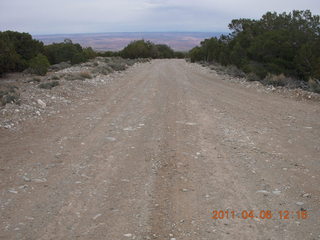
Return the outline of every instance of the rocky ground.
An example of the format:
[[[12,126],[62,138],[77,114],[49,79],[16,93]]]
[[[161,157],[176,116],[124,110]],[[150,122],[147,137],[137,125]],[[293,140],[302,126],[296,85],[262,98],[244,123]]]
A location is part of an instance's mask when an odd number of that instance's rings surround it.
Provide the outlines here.
[[[276,90],[252,82],[248,83],[183,60],[154,60],[148,63],[139,63],[121,72],[99,74],[94,69],[101,63],[89,63],[64,69],[42,78],[40,82],[19,83],[18,87],[21,99],[20,105],[8,104],[1,109],[0,150],[0,239],[152,239],[185,240],[240,239],[319,239],[320,205],[320,167],[319,163],[320,143],[320,107],[315,95],[300,97],[293,91]],[[50,90],[38,88],[38,84],[59,81],[59,85]],[[224,211],[219,219],[213,219],[214,211]],[[269,220],[263,217],[268,210],[272,215]]]
[[[0,104],[0,128],[15,130],[19,129],[19,123],[28,119],[41,119],[45,116],[48,116],[59,113],[59,108],[65,106],[70,106],[76,101],[80,100],[84,97],[94,93],[95,89],[106,85],[118,77],[122,75],[121,71],[123,71],[135,64],[135,68],[140,63],[150,60],[126,60],[119,58],[97,58],[88,62],[73,66],[69,64],[65,63],[54,65],[49,73],[45,76],[40,76],[29,74],[19,73],[9,74],[0,80],[0,91],[5,92],[9,92],[9,96],[11,95],[16,97],[13,101],[6,104]],[[7,96],[1,96],[3,99]]]

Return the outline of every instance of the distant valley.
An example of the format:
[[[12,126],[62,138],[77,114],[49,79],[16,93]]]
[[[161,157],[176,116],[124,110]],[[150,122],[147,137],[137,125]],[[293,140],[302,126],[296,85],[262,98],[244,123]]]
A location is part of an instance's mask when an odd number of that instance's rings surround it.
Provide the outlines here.
[[[160,43],[169,45],[172,48],[177,51],[187,51],[198,45],[206,38],[214,37],[215,36],[219,36],[224,33],[214,32],[160,32],[156,33],[146,32],[142,32],[140,33],[136,32],[134,33],[98,33],[68,34],[46,35],[34,35],[33,37],[44,42],[46,44],[50,44],[54,42],[61,42],[67,38],[72,40],[73,42],[81,44],[84,47],[91,47],[95,50],[100,51],[117,51],[122,49],[129,43],[134,40],[142,39],[149,40],[155,43]]]

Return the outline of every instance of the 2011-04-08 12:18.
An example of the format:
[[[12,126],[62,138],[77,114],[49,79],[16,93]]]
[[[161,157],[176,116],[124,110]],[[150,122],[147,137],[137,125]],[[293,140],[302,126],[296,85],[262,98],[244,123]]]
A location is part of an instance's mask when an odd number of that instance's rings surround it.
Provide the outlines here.
[[[237,219],[235,218],[244,219],[255,219],[253,218],[262,219],[278,219],[282,220],[297,219],[307,219],[309,216],[307,211],[305,210],[294,211],[284,210],[275,211],[267,210],[253,211],[255,210],[245,210],[238,212],[237,212],[233,210],[225,210],[227,211],[219,210],[216,210],[212,211],[212,216],[211,218],[216,220],[223,219]]]

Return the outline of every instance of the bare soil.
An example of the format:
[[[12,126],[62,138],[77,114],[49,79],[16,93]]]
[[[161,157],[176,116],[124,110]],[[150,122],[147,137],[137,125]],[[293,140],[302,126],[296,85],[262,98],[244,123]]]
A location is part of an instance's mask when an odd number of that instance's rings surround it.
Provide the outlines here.
[[[188,63],[183,60],[156,60],[133,67],[106,84],[93,87],[71,104],[59,105],[59,111],[34,119],[25,119],[17,130],[0,128],[0,191],[0,239],[170,239],[174,240],[251,239],[320,239],[320,205],[320,110],[319,103],[314,101],[298,100],[225,80],[198,65]],[[211,219],[213,210],[235,211],[235,218]],[[260,219],[260,211],[269,211],[273,214],[272,219]],[[241,212],[254,210],[254,218],[243,219]],[[296,211],[307,211],[308,219],[299,219]],[[289,219],[280,219],[279,212],[289,210]]]

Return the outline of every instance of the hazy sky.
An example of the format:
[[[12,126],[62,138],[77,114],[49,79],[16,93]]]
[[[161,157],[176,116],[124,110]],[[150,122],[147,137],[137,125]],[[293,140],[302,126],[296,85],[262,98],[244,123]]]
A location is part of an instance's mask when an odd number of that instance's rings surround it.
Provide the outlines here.
[[[268,11],[287,12],[295,9],[302,10],[309,9],[315,14],[320,15],[320,0],[0,0],[0,31],[11,30],[28,32],[35,34],[68,33],[101,32],[141,32],[146,31],[150,32],[161,31],[227,31],[227,26],[230,21],[235,18],[259,18],[264,13]]]

